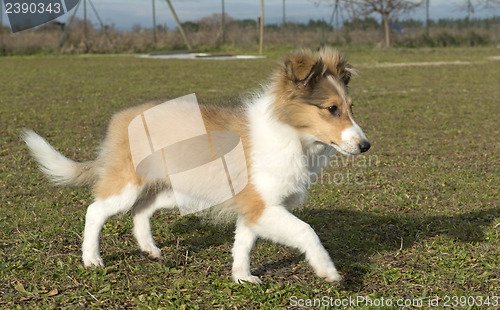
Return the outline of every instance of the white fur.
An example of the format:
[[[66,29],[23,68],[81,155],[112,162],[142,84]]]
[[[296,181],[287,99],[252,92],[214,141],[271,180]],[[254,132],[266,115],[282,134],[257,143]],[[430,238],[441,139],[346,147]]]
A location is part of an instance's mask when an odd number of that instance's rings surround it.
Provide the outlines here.
[[[233,259],[232,276],[234,282],[238,283],[242,282],[261,283],[261,280],[257,277],[250,274],[250,253],[258,236],[245,224],[245,220],[243,217],[239,217],[236,224],[235,239],[232,250]]]
[[[272,112],[272,105],[274,98],[269,94],[265,94],[247,107],[247,111],[249,122],[249,128],[250,142],[252,146],[252,150],[250,155],[251,167],[249,172],[257,190],[261,195],[266,205],[279,205],[289,196],[293,194],[306,192],[309,175],[306,164],[306,159],[304,155],[303,148],[298,132],[292,127],[276,120]]]
[[[360,153],[360,150],[358,141],[368,140],[367,139],[360,127],[353,121],[353,126],[346,128],[341,133],[342,144],[340,146],[341,150],[342,148],[342,153],[349,155],[356,155]]]
[[[94,266],[105,266],[100,256],[99,247],[99,239],[100,233],[104,224],[108,218],[116,214],[129,211],[138,197],[141,191],[141,189],[129,184],[125,187],[119,195],[115,195],[105,199],[96,199],[96,201],[88,207],[86,217],[84,236],[84,240],[82,246],[82,256],[85,267]]]
[[[323,277],[328,281],[340,281],[340,276],[336,269],[327,252],[322,245],[318,237],[314,231],[310,226],[293,215],[283,206],[268,206],[258,221],[256,225],[250,226],[250,229],[260,236],[282,244],[296,248],[305,254],[307,259],[319,277]]]
[[[84,236],[84,241],[82,247],[82,256],[85,267],[96,266],[105,266],[100,256],[99,245],[99,239],[100,233],[104,224],[108,218],[119,213],[123,213],[129,211],[133,206],[134,222],[134,234],[142,251],[147,253],[154,258],[161,258],[161,251],[156,247],[151,233],[150,224],[150,218],[156,210],[163,208],[174,208],[176,203],[172,191],[163,191],[152,197],[146,196],[138,200],[137,199],[142,189],[129,184],[122,191],[119,195],[112,196],[106,199],[98,199],[88,207],[86,218]]]
[[[265,202],[266,208],[256,223],[249,225],[239,218],[235,234],[235,242],[232,253],[234,258],[233,271],[233,278],[236,282],[241,281],[258,282],[258,278],[250,274],[249,259],[249,254],[257,236],[299,249],[306,257],[318,276],[322,277],[329,281],[339,281],[340,277],[334,265],[313,229],[288,211],[294,205],[302,202],[306,195],[311,170],[315,171],[328,162],[322,157],[311,166],[317,156],[330,154],[331,148],[317,143],[305,141],[309,137],[301,137],[295,129],[288,125],[277,121],[271,111],[273,96],[266,94],[248,107],[248,113],[251,145],[252,144],[250,173],[257,190]]]
[[[176,205],[176,200],[172,190],[165,190],[152,197],[147,197],[142,200],[141,199],[137,202],[132,211],[134,216],[133,218],[134,224],[134,234],[142,251],[149,254],[151,257],[159,259],[161,258],[161,250],[156,247],[151,231],[150,224],[150,219],[154,212],[162,208],[174,208]]]
[[[56,150],[44,139],[31,130],[25,130],[22,137],[23,139],[29,147],[32,154],[37,160],[40,165],[40,169],[47,175],[57,184],[66,184],[70,183],[77,171],[77,163],[67,158]]]

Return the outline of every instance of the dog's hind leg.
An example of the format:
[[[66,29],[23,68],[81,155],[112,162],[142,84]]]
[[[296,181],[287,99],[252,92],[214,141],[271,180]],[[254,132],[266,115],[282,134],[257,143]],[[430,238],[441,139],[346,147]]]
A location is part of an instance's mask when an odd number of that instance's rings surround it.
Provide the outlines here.
[[[84,236],[82,247],[82,256],[85,267],[98,266],[105,266],[100,255],[99,246],[99,239],[102,228],[108,218],[116,214],[129,211],[131,209],[141,192],[142,188],[128,184],[122,190],[120,194],[115,195],[104,198],[97,198],[95,202],[90,205],[87,210],[85,225]]]
[[[143,252],[147,253],[153,258],[161,259],[161,250],[156,246],[151,232],[150,219],[154,212],[163,208],[174,208],[176,204],[176,201],[172,190],[164,190],[153,196],[146,195],[139,200],[133,209],[134,233],[140,248]]]
[[[293,215],[285,208],[281,206],[270,206],[265,209],[259,219],[253,224],[248,227],[260,237],[289,246],[296,248],[305,254],[306,258],[315,271],[318,276],[324,278],[329,282],[336,281],[340,281],[341,278],[336,269],[328,253],[321,243],[319,238],[310,226]]]

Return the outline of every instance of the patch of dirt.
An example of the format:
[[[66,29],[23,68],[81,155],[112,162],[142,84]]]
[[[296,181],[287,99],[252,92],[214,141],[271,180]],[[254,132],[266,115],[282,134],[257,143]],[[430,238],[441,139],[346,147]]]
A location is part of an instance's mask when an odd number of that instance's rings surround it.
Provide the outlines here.
[[[386,63],[364,64],[360,64],[359,67],[374,68],[388,68],[394,67],[425,66],[432,66],[455,65],[468,65],[475,64],[484,63],[484,61],[436,61],[434,62],[413,62],[391,63]],[[500,56],[492,56],[487,58],[487,60],[496,61],[500,60]]]
[[[474,62],[466,61],[439,61],[435,62],[415,62],[393,63],[382,63],[370,64],[366,64],[360,65],[364,67],[375,68],[383,68],[398,67],[419,66],[432,66],[453,65],[469,65],[473,63]]]

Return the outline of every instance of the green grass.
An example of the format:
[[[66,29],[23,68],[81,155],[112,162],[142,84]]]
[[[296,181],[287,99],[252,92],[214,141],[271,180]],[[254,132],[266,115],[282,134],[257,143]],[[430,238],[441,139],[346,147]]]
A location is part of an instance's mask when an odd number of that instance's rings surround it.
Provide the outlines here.
[[[114,217],[105,224],[101,240],[103,258],[108,267],[101,269],[84,269],[81,262],[80,247],[86,208],[92,199],[88,189],[55,187],[40,173],[19,138],[21,127],[33,128],[67,156],[79,160],[92,159],[112,114],[123,108],[154,99],[169,99],[195,92],[200,103],[233,104],[267,78],[282,53],[274,51],[269,59],[237,61],[146,60],[127,56],[40,56],[0,58],[0,304],[4,308],[100,308],[181,309],[258,309],[291,307],[291,298],[354,298],[365,296],[396,300],[400,298],[423,299],[423,306],[439,296],[442,308],[445,296],[500,296],[500,151],[498,117],[500,62],[487,59],[500,54],[496,49],[453,49],[383,50],[353,49],[345,51],[359,72],[350,85],[356,119],[372,142],[372,148],[366,156],[345,167],[342,163],[326,171],[331,176],[355,175],[359,184],[336,184],[326,182],[314,186],[304,208],[295,212],[315,229],[344,277],[340,284],[329,284],[317,278],[300,253],[292,249],[264,241],[258,242],[252,254],[252,271],[263,279],[263,285],[234,285],[230,278],[233,225],[217,226],[194,216],[181,217],[178,213],[160,212],[152,219],[153,234],[164,255],[164,262],[152,261],[139,252],[132,235],[132,222],[129,215]],[[474,61],[469,65],[375,68],[369,64],[395,62],[452,61]]]

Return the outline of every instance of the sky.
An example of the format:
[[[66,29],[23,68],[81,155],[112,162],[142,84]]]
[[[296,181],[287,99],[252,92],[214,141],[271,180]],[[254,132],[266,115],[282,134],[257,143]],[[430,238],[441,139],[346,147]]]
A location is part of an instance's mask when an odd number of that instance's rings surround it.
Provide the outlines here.
[[[157,25],[165,25],[171,29],[176,27],[175,21],[165,0],[87,0],[92,2],[104,23],[110,25],[114,24],[116,28],[123,30],[130,30],[135,25],[139,25],[144,28],[152,28],[152,2],[155,1]],[[318,5],[314,4],[319,0],[285,0],[285,14],[287,22],[306,22],[310,19],[329,21],[334,7],[326,5],[327,0]],[[181,22],[188,21],[195,21],[199,19],[222,11],[222,0],[170,0]],[[466,13],[463,8],[467,0],[430,0],[430,19],[449,18],[460,18],[465,17]],[[226,13],[237,19],[256,19],[260,14],[260,0],[224,0]],[[283,20],[283,0],[264,0],[264,20],[266,24],[280,24]],[[476,10],[472,17],[487,17],[500,16],[500,5],[496,9],[482,10]],[[425,20],[425,9],[422,7],[403,17]],[[87,2],[87,17],[98,27],[98,21],[91,7]],[[68,20],[73,11],[63,16],[57,20],[63,21]],[[83,2],[77,13],[78,17],[83,18]],[[8,25],[8,21],[4,12],[3,24]]]

